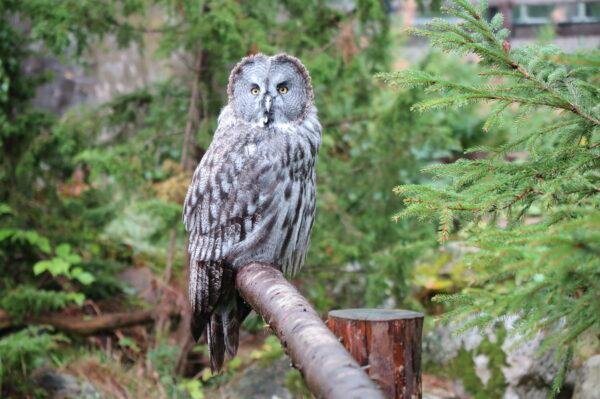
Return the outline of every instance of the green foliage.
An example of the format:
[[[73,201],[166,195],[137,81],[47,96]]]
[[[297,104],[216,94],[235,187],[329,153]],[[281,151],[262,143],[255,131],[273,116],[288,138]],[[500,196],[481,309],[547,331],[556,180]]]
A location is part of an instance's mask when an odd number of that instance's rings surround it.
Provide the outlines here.
[[[414,33],[428,37],[436,47],[461,54],[474,53],[479,56],[478,75],[473,82],[450,79],[420,70],[410,70],[381,76],[391,84],[406,87],[422,87],[436,96],[416,103],[412,108],[419,111],[458,106],[481,101],[491,102],[493,107],[483,128],[489,134],[497,132],[504,113],[518,106],[517,121],[519,128],[506,142],[471,148],[487,155],[484,159],[462,159],[450,164],[434,165],[424,170],[438,182],[430,185],[412,184],[398,186],[395,192],[403,197],[406,207],[398,214],[398,218],[417,217],[422,220],[435,219],[439,221],[439,241],[447,241],[458,225],[460,234],[479,250],[465,259],[476,274],[476,280],[459,295],[437,298],[455,306],[444,318],[468,320],[463,328],[488,325],[507,315],[520,315],[517,331],[528,336],[543,328],[551,332],[545,342],[546,348],[556,348],[563,357],[583,332],[600,330],[599,284],[600,270],[600,197],[599,185],[600,93],[597,83],[600,72],[596,54],[568,56],[554,46],[534,46],[512,49],[506,39],[509,33],[502,25],[502,15],[496,15],[488,22],[483,16],[484,5],[478,7],[465,0],[456,0],[448,10],[449,14],[461,20],[457,25],[440,19]],[[547,113],[544,127],[529,123],[531,114],[540,109]]]
[[[168,397],[175,397],[179,388],[175,379],[175,370],[179,353],[181,349],[177,346],[169,344],[165,342],[159,342],[159,344],[147,354],[147,359],[152,365],[159,377],[160,384],[167,390]]]
[[[0,308],[10,313],[12,319],[18,321],[49,311],[56,311],[70,305],[82,306],[85,296],[81,288],[102,280],[104,290],[111,284],[105,276],[89,270],[92,257],[101,255],[93,243],[103,223],[88,211],[96,205],[102,191],[90,188],[80,196],[71,198],[60,193],[65,184],[82,183],[69,181],[79,164],[74,157],[87,144],[85,131],[67,135],[55,131],[57,120],[55,116],[35,108],[31,103],[36,87],[50,78],[47,74],[26,73],[25,63],[28,58],[46,56],[46,50],[67,54],[73,49],[76,57],[94,40],[113,30],[109,14],[124,3],[66,1],[59,3],[41,0],[21,1],[1,0],[0,5],[0,263]],[[25,396],[35,393],[27,376],[43,357],[52,355],[57,344],[65,339],[38,328],[27,328],[23,330],[6,331],[0,340],[0,378],[2,382],[0,396]]]
[[[47,333],[43,328],[30,327],[18,332],[0,338],[0,391],[5,392],[22,393],[36,393],[30,387],[28,383],[28,374],[44,357],[58,349],[59,344],[67,342],[65,338],[60,335]]]
[[[2,228],[0,231],[0,242],[7,241],[13,245],[24,244],[36,249],[44,253],[48,253],[51,251],[48,239],[42,236],[35,231],[31,231],[11,228]]]
[[[143,11],[143,1],[137,0],[114,1],[114,0],[100,2],[72,0],[62,1],[58,3],[51,0],[29,0],[25,1],[13,0],[1,0],[0,5],[0,10],[4,16],[11,14],[19,14],[27,17],[31,24],[31,38],[44,43],[54,54],[62,54],[66,49],[74,48],[76,55],[80,55],[96,38],[111,33],[115,35],[119,44],[123,46],[127,44],[139,34],[139,30],[119,17],[126,17],[135,12]]]
[[[312,241],[311,262],[307,265],[308,277],[315,275],[319,278],[309,282],[316,298],[323,296],[318,290],[342,292],[332,302],[316,303],[321,308],[352,306],[378,306],[391,299],[399,306],[410,294],[409,280],[414,262],[425,250],[437,246],[430,225],[404,219],[398,226],[389,221],[398,204],[389,184],[390,180],[411,183],[426,180],[419,174],[420,169],[439,159],[455,157],[470,146],[486,144],[489,139],[476,134],[483,122],[471,106],[459,111],[438,112],[431,115],[416,115],[408,110],[411,104],[423,98],[423,92],[415,89],[396,92],[382,91],[377,86],[368,86],[373,92],[368,115],[356,121],[351,109],[346,117],[352,122],[326,127],[323,154],[319,161],[318,171],[320,178],[319,212]],[[445,73],[454,79],[470,79],[475,70],[473,65],[454,58],[447,58],[438,53],[430,53],[417,65],[418,69],[432,73]]]
[[[85,285],[88,285],[95,281],[92,274],[83,270],[79,267],[71,267],[81,262],[81,257],[78,255],[71,252],[71,247],[67,244],[61,244],[54,249],[56,254],[52,259],[39,261],[33,265],[33,269],[34,275],[38,275],[48,271],[54,278],[61,275],[70,279],[74,279]]]
[[[8,312],[18,321],[25,316],[30,315],[38,315],[48,311],[55,311],[63,308],[70,304],[82,305],[85,297],[82,293],[74,292],[59,292],[52,290],[39,289],[31,286],[21,285],[14,289],[3,292],[3,296],[0,300],[0,307]]]
[[[205,397],[203,388],[201,380],[191,378],[193,379],[187,379],[179,383],[178,386],[179,390],[183,392],[191,399],[204,399]]]
[[[285,380],[285,386],[290,392],[294,398],[309,398],[313,397],[304,380],[299,370],[295,369],[292,369],[286,373]]]
[[[252,359],[257,360],[264,365],[267,365],[284,355],[284,350],[281,344],[275,336],[271,335],[265,339],[265,341],[259,350],[254,350],[251,354]]]

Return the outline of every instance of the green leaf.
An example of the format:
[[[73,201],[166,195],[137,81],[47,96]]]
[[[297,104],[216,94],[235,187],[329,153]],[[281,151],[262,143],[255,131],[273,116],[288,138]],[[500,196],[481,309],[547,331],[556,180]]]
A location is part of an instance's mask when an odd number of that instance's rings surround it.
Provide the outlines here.
[[[12,214],[12,210],[7,204],[1,203],[0,204],[0,215]]]
[[[88,285],[95,281],[95,277],[90,273],[78,267],[76,267],[70,272],[70,276],[75,279],[79,281],[80,283],[84,285]]]
[[[0,232],[0,242],[9,238],[14,242],[26,243],[36,248],[45,253],[51,253],[51,248],[48,239],[44,237],[38,233],[34,231],[17,229],[2,229]]]
[[[81,262],[81,257],[75,253],[71,252],[71,246],[68,244],[64,244],[64,243],[57,246],[55,251],[58,257],[59,257],[69,264],[76,264]]]
[[[5,240],[13,236],[14,232],[14,230],[12,229],[0,229],[0,242]]]
[[[84,294],[83,293],[75,292],[70,292],[67,294],[67,298],[79,306],[81,306],[84,304],[85,300],[86,299]]]
[[[71,248],[69,244],[67,244],[63,243],[63,244],[58,245],[55,250],[56,254],[60,257],[63,258],[68,257],[71,252]]]
[[[47,271],[53,276],[55,277],[59,275],[68,275],[69,271],[71,265],[67,262],[60,258],[52,258],[54,259],[40,261],[34,264],[33,270],[35,275],[41,274]]]
[[[120,336],[118,343],[121,347],[128,348],[137,353],[140,352],[140,348],[135,340],[131,338],[126,336],[122,336],[121,338]]]
[[[188,396],[192,399],[204,399],[205,397],[201,380],[197,379],[185,379],[178,384],[178,388],[186,392]]]

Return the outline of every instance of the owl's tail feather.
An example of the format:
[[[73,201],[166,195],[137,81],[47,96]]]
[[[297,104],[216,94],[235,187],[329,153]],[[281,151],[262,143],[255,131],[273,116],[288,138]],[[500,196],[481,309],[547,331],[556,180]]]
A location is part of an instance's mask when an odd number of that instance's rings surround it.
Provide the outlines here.
[[[224,362],[226,352],[229,357],[233,357],[237,352],[239,341],[239,331],[241,324],[251,310],[235,289],[235,280],[233,272],[219,263],[213,262],[201,262],[193,272],[190,281],[190,296],[195,306],[191,326],[192,334],[196,342],[206,330],[210,361],[212,371],[217,372],[221,370]]]
[[[243,300],[235,290],[230,290],[229,292],[225,292],[226,296],[221,298],[219,305],[215,311],[211,316],[207,332],[211,369],[215,372],[221,371],[226,352],[229,358],[235,357],[237,352],[239,343],[239,330],[243,321],[249,313],[251,309]]]
[[[225,352],[225,347],[223,329],[222,315],[216,312],[212,314],[207,333],[207,337],[211,369],[213,372],[217,372],[221,370],[223,365]]]

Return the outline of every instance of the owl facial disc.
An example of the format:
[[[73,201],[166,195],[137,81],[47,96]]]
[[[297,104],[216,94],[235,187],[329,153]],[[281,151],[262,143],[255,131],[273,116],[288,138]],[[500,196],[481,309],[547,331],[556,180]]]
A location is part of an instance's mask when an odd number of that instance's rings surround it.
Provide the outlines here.
[[[308,73],[299,60],[286,54],[281,54],[270,57],[261,54],[257,54],[243,59],[231,72],[228,90],[230,104],[237,117],[250,123],[262,127],[274,124],[280,124],[297,123],[305,117],[305,112],[312,103],[312,89]]]

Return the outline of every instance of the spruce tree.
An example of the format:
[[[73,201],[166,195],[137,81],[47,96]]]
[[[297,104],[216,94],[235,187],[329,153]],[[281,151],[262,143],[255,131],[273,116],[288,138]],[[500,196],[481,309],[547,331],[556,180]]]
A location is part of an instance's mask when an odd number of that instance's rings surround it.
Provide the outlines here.
[[[434,165],[424,171],[438,180],[433,184],[400,185],[395,190],[404,200],[405,206],[396,216],[402,218],[434,219],[439,221],[438,236],[442,243],[457,235],[465,239],[478,250],[466,259],[475,277],[468,287],[453,295],[441,295],[436,298],[451,305],[451,310],[445,314],[445,320],[462,321],[464,329],[489,325],[507,316],[516,315],[519,321],[513,334],[522,333],[527,337],[541,330],[547,331],[544,348],[556,348],[558,354],[567,364],[578,339],[585,333],[597,339],[600,325],[600,90],[598,86],[600,67],[598,51],[568,55],[552,45],[535,45],[511,49],[508,30],[504,28],[502,13],[486,19],[487,3],[474,5],[467,0],[454,0],[446,12],[460,21],[454,24],[443,19],[434,19],[423,29],[415,29],[413,33],[428,38],[433,46],[448,52],[477,55],[479,59],[477,80],[466,83],[417,70],[406,70],[381,76],[391,85],[425,89],[431,97],[413,105],[411,109],[422,112],[472,103],[490,103],[491,109],[481,135],[494,135],[505,119],[513,119],[516,127],[513,136],[503,144],[475,147],[468,151],[486,154],[483,160],[467,156],[450,164]],[[531,114],[543,114],[543,127],[531,122]],[[561,384],[564,368],[555,383],[555,392]]]

